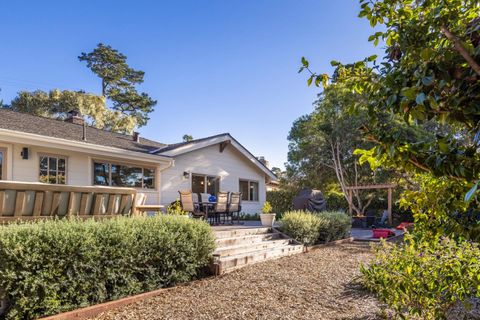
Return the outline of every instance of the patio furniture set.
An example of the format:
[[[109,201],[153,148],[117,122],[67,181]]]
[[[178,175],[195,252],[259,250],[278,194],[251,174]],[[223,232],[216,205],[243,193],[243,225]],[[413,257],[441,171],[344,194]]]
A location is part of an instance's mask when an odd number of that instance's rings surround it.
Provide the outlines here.
[[[240,225],[241,199],[241,192],[218,192],[216,196],[206,193],[195,194],[190,190],[185,190],[183,191],[179,191],[182,210],[189,213],[193,216],[191,217],[204,219],[213,225],[226,224],[232,224],[236,222]]]

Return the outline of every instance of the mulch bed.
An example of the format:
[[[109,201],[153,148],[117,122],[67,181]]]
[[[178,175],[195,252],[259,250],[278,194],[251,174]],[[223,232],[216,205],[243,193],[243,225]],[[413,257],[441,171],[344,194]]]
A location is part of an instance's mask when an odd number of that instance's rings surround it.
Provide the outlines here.
[[[385,308],[373,297],[363,290],[358,282],[360,264],[369,262],[372,256],[369,246],[352,243],[343,243],[314,250],[310,252],[253,265],[219,277],[207,279],[188,286],[182,286],[166,291],[161,295],[121,307],[99,315],[96,319],[108,320],[113,319],[231,319],[346,319],[355,320],[382,319],[379,315]]]

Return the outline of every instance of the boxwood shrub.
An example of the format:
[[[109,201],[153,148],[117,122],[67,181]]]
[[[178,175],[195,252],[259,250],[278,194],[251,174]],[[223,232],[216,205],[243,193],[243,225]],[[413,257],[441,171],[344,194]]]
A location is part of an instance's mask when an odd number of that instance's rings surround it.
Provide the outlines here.
[[[285,213],[281,221],[281,230],[285,233],[303,244],[308,245],[332,241],[344,238],[349,235],[351,227],[351,218],[343,212],[339,211],[326,211],[318,213],[313,213],[302,211],[290,211]]]
[[[196,277],[200,269],[208,264],[215,246],[213,233],[206,223],[176,216],[162,216],[158,217],[120,218],[101,221],[62,220],[13,225],[0,227],[0,299],[7,299],[9,305],[5,318],[10,319],[30,319],[62,312],[139,293],[188,281]]]

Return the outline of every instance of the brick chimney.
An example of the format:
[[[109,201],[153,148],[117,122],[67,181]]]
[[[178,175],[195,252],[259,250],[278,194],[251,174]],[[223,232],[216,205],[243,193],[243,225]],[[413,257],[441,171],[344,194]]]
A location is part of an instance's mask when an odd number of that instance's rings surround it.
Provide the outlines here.
[[[80,125],[84,125],[85,122],[83,118],[78,111],[79,110],[72,110],[67,113],[67,117],[65,120],[65,122],[67,122]]]
[[[264,156],[261,156],[257,157],[258,160],[268,168],[269,168],[269,163],[265,158]]]
[[[133,141],[134,141],[138,143],[140,143],[140,133],[138,132],[133,132],[133,137],[132,135]]]

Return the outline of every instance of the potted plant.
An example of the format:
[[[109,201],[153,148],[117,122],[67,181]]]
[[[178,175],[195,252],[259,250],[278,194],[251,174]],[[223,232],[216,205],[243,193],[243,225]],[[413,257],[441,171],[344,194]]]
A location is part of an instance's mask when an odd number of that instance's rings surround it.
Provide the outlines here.
[[[261,212],[260,217],[262,226],[269,227],[273,227],[276,215],[275,213],[272,213],[272,208],[271,204],[267,201],[266,201],[261,209]]]

